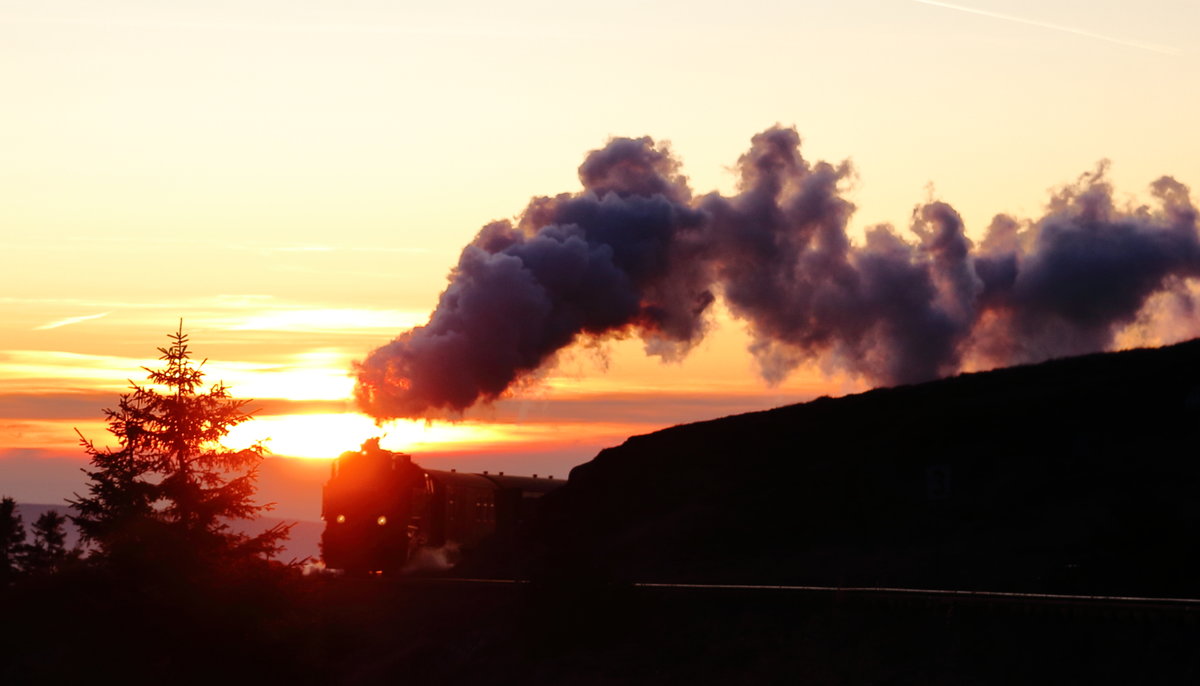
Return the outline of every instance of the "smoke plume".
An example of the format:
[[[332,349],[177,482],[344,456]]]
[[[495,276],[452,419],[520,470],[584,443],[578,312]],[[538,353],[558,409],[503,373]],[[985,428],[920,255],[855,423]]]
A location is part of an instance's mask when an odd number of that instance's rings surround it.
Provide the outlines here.
[[[1030,221],[997,215],[978,247],[967,237],[961,216],[947,203],[930,201],[914,209],[907,239],[889,225],[870,227],[860,245],[851,241],[846,230],[855,207],[845,196],[852,166],[804,160],[795,129],[775,127],[756,135],[736,166],[740,177],[737,194],[694,196],[668,147],[648,139],[619,138],[588,154],[579,171],[582,191],[533,199],[518,220],[488,223],[464,250],[428,323],[403,333],[358,364],[357,401],[376,418],[418,417],[457,412],[498,395],[553,362],[557,352],[579,340],[637,334],[649,353],[667,359],[681,359],[706,334],[712,302],[719,296],[751,332],[751,351],[765,380],[778,383],[800,364],[813,362],[882,384],[917,382],[953,373],[967,365],[996,366],[1106,349],[1162,297],[1176,298],[1176,307],[1153,309],[1190,312],[1194,280],[1200,276],[1200,234],[1187,187],[1166,176],[1150,186],[1157,206],[1118,207],[1103,166],[1055,192],[1043,217]]]

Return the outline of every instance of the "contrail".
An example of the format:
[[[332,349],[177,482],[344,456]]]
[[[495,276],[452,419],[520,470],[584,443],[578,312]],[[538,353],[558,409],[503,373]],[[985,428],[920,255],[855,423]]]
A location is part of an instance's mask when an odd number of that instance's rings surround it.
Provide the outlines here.
[[[32,330],[47,330],[54,329],[70,325],[100,318],[109,315],[109,311],[104,313],[82,316],[71,317],[56,321],[36,327]]]
[[[1166,46],[1127,40],[1063,25],[1029,19],[991,11],[968,7],[956,4],[934,0],[912,0],[917,3],[960,11],[968,13],[1043,28],[1064,32],[1100,40],[1120,45],[1178,57],[1183,54],[1182,50]]]

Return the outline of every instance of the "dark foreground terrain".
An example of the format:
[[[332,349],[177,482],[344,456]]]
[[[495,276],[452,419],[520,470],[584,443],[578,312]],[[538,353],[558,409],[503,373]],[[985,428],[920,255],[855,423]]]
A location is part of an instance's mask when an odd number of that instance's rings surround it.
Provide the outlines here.
[[[1179,608],[1113,604],[1051,604],[775,591],[557,587],[418,581],[311,579],[293,597],[257,597],[199,606],[126,597],[118,608],[113,598],[64,597],[33,603],[27,595],[6,606],[0,679],[3,683],[360,684],[1137,684],[1194,684],[1200,676],[1200,616]]]
[[[388,590],[398,604],[412,603],[415,596],[434,605],[409,617],[394,616],[385,635],[407,637],[398,651],[387,639],[364,649],[346,673],[346,683],[381,683],[405,677],[412,683],[473,683],[480,679],[507,684],[861,684],[1195,683],[1200,662],[1194,649],[1200,636],[1195,615],[1176,611],[917,600],[787,592],[609,588],[604,590],[486,589],[453,586]],[[442,606],[457,610],[445,616]]]

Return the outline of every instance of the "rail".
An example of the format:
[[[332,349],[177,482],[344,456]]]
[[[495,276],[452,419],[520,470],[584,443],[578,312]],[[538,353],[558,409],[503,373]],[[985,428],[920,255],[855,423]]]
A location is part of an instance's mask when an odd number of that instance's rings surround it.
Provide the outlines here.
[[[1023,592],[994,591],[861,586],[771,585],[635,582],[626,585],[635,588],[673,590],[693,590],[787,592],[863,596],[899,596],[953,600],[967,600],[1133,606],[1155,606],[1183,608],[1200,610],[1200,599],[1188,598],[1116,595],[1031,593]],[[512,579],[410,577],[411,581],[428,582],[509,585],[528,585],[534,583],[528,580]]]

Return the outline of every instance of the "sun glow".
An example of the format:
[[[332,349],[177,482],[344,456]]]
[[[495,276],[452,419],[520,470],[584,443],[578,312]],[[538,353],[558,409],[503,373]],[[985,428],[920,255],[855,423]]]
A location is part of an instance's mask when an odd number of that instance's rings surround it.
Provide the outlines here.
[[[294,354],[285,364],[244,366],[240,368],[216,363],[212,365],[212,375],[223,380],[241,397],[256,398],[281,398],[293,400],[340,400],[350,398],[353,392],[354,380],[349,371],[351,355],[343,351],[313,351]]]
[[[232,448],[243,448],[261,440],[270,453],[281,456],[334,459],[345,451],[357,449],[367,438],[382,436],[381,444],[386,448],[408,452],[433,452],[466,446],[506,442],[509,438],[499,427],[469,423],[445,424],[427,424],[421,421],[399,420],[389,422],[379,427],[367,416],[351,413],[316,413],[310,414],[263,416],[234,427],[223,443]]]

